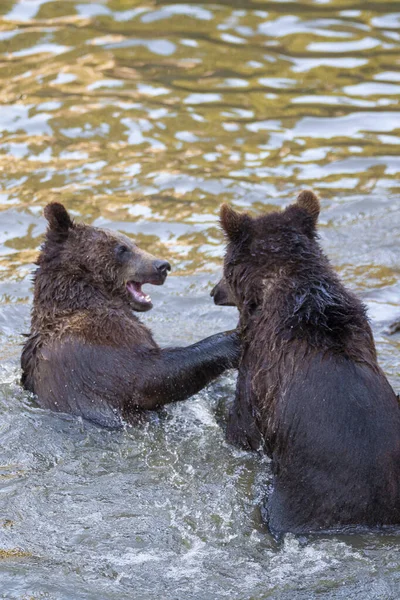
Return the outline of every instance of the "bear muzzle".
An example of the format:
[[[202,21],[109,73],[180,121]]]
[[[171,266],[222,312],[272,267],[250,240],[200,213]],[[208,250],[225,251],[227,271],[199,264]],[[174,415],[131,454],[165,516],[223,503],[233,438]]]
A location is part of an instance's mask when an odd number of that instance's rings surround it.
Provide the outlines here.
[[[224,277],[214,286],[215,287],[211,290],[210,295],[214,300],[214,304],[220,306],[236,306],[236,303],[230,290],[229,286]]]
[[[155,259],[147,267],[144,271],[136,270],[132,279],[129,279],[126,284],[126,288],[134,302],[136,310],[142,311],[146,311],[151,309],[153,305],[150,295],[143,292],[142,285],[146,284],[157,285],[163,285],[168,274],[171,269],[169,262],[164,260]]]

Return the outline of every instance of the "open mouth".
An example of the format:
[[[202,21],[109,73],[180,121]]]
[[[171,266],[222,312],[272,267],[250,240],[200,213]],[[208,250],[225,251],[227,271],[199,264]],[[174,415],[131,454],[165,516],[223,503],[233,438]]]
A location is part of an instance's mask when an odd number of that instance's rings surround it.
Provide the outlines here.
[[[144,307],[150,308],[152,306],[152,302],[151,297],[143,292],[141,288],[142,284],[134,281],[130,281],[125,285],[128,291],[136,302]]]

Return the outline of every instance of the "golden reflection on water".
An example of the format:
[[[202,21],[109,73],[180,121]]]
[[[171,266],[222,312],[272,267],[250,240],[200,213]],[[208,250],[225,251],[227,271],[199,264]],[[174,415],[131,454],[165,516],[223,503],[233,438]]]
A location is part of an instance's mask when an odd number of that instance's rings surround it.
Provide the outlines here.
[[[398,201],[400,113],[398,109],[400,87],[399,44],[400,6],[394,2],[357,3],[338,0],[323,2],[253,2],[205,4],[110,0],[103,2],[38,0],[0,3],[0,211],[4,218],[0,243],[0,281],[19,281],[33,262],[44,226],[40,211],[49,200],[63,201],[78,218],[123,230],[147,247],[169,256],[178,275],[216,268],[222,252],[217,216],[220,203],[227,200],[242,208],[262,210],[286,204],[300,188],[311,186],[320,193],[326,210],[340,202],[345,220],[348,199],[373,196],[378,211],[381,196],[392,199],[386,210],[393,210]],[[344,276],[372,287],[394,283],[397,274],[391,265],[366,263],[357,268],[343,265]],[[326,219],[325,226],[336,227],[338,221]]]
[[[249,0],[194,3],[120,0],[0,0],[0,327],[2,412],[0,481],[4,508],[0,524],[1,590],[16,597],[51,597],[56,588],[59,598],[193,597],[265,597],[282,593],[287,598],[329,594],[331,598],[398,597],[398,543],[386,539],[322,540],[304,544],[289,538],[278,550],[271,545],[255,511],[265,487],[264,464],[262,490],[254,477],[257,458],[235,453],[224,441],[209,405],[233,394],[233,380],[218,382],[211,392],[175,407],[165,420],[113,436],[34,408],[16,382],[22,332],[27,331],[31,301],[31,272],[46,225],[41,213],[47,201],[62,201],[77,219],[124,232],[144,247],[170,260],[174,270],[164,289],[154,291],[157,309],[147,317],[159,343],[185,345],[208,334],[234,326],[236,315],[214,307],[208,294],[221,263],[223,240],[217,222],[221,201],[230,201],[238,208],[262,213],[286,205],[302,187],[312,187],[322,196],[320,239],[344,280],[368,302],[382,366],[398,391],[400,337],[383,335],[386,324],[400,314],[399,183],[400,2],[396,1],[326,0]]]

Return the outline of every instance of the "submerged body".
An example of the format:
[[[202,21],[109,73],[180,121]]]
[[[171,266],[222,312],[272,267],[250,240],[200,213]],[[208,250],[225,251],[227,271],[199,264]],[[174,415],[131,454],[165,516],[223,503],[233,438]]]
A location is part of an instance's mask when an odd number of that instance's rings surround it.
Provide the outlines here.
[[[227,427],[228,440],[250,449],[264,449],[272,459],[274,482],[272,491],[266,501],[264,514],[272,534],[321,532],[359,527],[380,527],[386,525],[400,525],[400,413],[397,398],[378,364],[372,334],[363,305],[354,295],[347,291],[331,268],[316,239],[316,222],[319,211],[318,200],[311,192],[300,194],[297,203],[282,212],[255,219],[235,213],[227,207],[222,208],[221,221],[229,240],[224,270],[226,282],[219,284],[218,295],[226,301],[228,294],[223,292],[226,284],[239,310],[243,345],[236,394]]]
[[[131,311],[148,311],[152,306],[150,297],[142,292],[141,286],[145,283],[162,285],[170,268],[169,264],[144,252],[123,236],[85,225],[73,223],[63,206],[54,203],[47,206],[45,214],[50,224],[38,261],[38,268],[34,276],[35,285],[31,330],[23,349],[21,360],[23,387],[37,395],[37,401],[41,407],[77,415],[107,427],[121,427],[124,421],[134,422],[141,411],[154,409],[171,402],[185,399],[197,392],[226,369],[236,367],[239,354],[239,340],[235,331],[218,334],[185,348],[160,349],[149,331]]]

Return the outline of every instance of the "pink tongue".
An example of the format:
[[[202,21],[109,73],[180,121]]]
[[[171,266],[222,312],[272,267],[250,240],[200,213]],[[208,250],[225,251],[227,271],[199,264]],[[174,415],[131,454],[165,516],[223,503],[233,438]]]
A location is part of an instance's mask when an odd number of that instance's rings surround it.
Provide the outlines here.
[[[142,291],[141,288],[141,284],[134,282],[130,282],[127,284],[127,288],[130,293],[135,300],[141,303],[150,303],[151,299],[149,295],[145,295]]]

